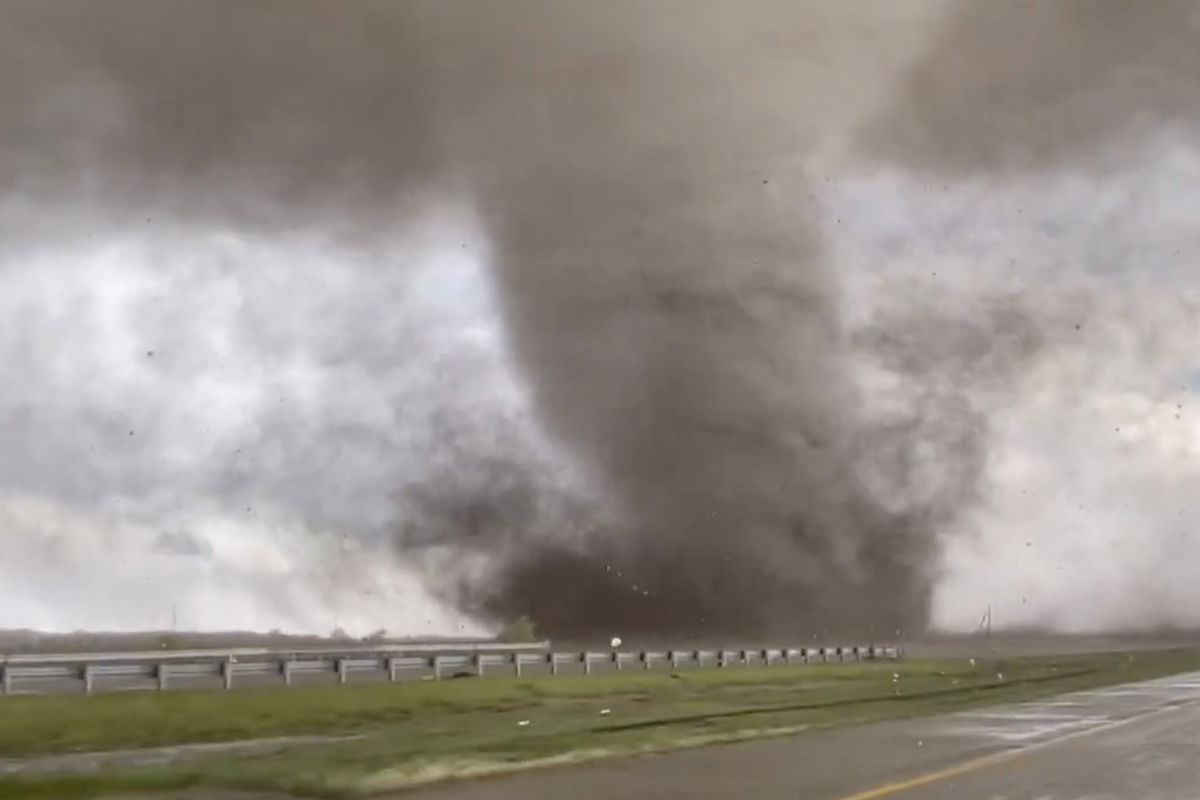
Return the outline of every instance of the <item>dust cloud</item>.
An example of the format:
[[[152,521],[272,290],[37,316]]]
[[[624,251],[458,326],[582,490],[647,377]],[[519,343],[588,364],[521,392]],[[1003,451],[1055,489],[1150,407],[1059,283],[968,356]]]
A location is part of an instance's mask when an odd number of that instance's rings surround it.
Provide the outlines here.
[[[887,318],[887,336],[901,334],[894,366],[948,404],[966,407],[987,422],[987,464],[980,474],[978,502],[940,532],[943,572],[934,595],[931,620],[937,626],[969,630],[989,608],[1002,626],[1088,631],[1197,626],[1196,592],[1187,566],[1196,555],[1195,508],[1185,487],[1196,476],[1195,361],[1200,243],[1187,211],[1200,187],[1200,130],[1195,110],[1200,99],[1200,2],[1181,0],[1144,4],[1083,0],[961,4],[949,11],[929,45],[897,81],[890,100],[870,115],[856,136],[856,154],[883,171],[841,186],[840,213],[857,215],[859,236],[847,236],[852,261],[890,261],[892,276],[926,297],[919,326]]]
[[[934,624],[958,629],[1029,582],[1018,623],[1070,628],[1179,622],[1153,603],[1137,615],[1077,614],[1078,596],[1033,579],[1029,547],[1017,567],[993,557],[1011,544],[994,534],[1029,509],[1012,496],[1014,477],[1088,460],[1094,498],[1128,474],[1080,422],[1067,446],[1047,450],[1029,437],[1066,410],[1081,379],[1106,425],[1114,392],[1148,391],[1134,365],[1161,357],[1157,378],[1187,367],[1170,324],[1190,319],[1174,294],[1187,270],[1129,292],[1113,244],[1141,242],[1152,220],[1081,218],[1097,184],[1141,188],[1143,209],[1186,189],[1188,172],[1162,172],[1190,158],[1189,4],[1165,3],[1142,15],[1112,3],[1012,4],[1011,16],[968,3],[756,3],[746,6],[635,2],[321,3],[113,2],[102,7],[43,1],[6,3],[0,28],[0,286],[4,297],[0,510],[22,537],[19,624],[144,626],[136,602],[96,600],[111,574],[141,577],[160,606],[182,591],[196,627],[255,607],[248,624],[299,628],[479,629],[529,613],[549,635],[894,633]],[[1167,477],[1138,484],[1140,506],[1173,491]],[[1088,369],[1120,343],[1122,355],[1102,382]],[[1044,504],[1030,522],[1050,537],[1059,513]],[[1174,149],[1133,165],[1147,136]],[[1044,174],[1062,172],[1076,183],[1048,193]],[[1195,256],[1182,228],[1160,242]],[[1173,305],[1150,321],[1138,313],[1150,301]],[[1130,31],[1103,33],[1101,8]],[[1076,252],[1084,229],[1106,243]],[[1004,60],[1018,43],[1030,58]]]

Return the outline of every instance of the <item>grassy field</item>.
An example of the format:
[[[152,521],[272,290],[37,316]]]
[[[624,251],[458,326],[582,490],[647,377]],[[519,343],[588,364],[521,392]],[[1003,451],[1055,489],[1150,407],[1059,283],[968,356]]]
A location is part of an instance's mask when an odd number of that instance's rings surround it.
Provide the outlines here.
[[[70,767],[59,772],[0,779],[0,798],[96,796],[96,792],[198,786],[283,790],[310,797],[353,797],[392,790],[419,783],[629,753],[649,752],[887,718],[945,712],[978,705],[1015,701],[1200,668],[1200,652],[1184,650],[978,661],[952,660],[620,674],[585,677],[497,678],[385,685],[206,692],[130,693],[86,697],[32,696],[0,698],[0,758],[311,734],[356,735],[355,739],[288,746],[266,754],[236,756],[216,754],[163,767],[134,769],[117,756],[100,772],[70,775]]]

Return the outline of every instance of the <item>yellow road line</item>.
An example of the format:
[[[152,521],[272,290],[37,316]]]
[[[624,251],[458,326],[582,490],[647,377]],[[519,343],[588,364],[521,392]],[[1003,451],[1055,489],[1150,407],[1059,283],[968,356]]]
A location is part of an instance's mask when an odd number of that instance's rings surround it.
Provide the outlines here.
[[[886,784],[858,793],[841,798],[839,800],[873,800],[982,769],[988,766],[1017,758],[1026,752],[1026,749],[1017,749],[989,755],[970,760],[945,768],[927,773],[911,778]]]
[[[1010,750],[998,752],[961,762],[951,766],[909,778],[885,784],[860,792],[839,798],[839,800],[874,800],[983,769],[998,764],[1014,760],[1037,751],[1075,739],[1110,730],[1168,713],[1193,705],[1199,701],[1192,701],[1187,703],[1158,709],[1084,730],[1074,732],[1046,741]]]

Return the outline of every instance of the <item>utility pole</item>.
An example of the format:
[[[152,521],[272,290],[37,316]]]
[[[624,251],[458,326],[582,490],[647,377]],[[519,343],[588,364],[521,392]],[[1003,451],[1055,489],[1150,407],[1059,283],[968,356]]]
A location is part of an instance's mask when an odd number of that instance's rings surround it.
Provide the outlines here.
[[[338,539],[338,557],[334,572],[333,591],[333,605],[334,627],[335,631],[340,630],[340,620],[341,588],[344,578],[346,551],[346,534],[342,533]]]
[[[985,613],[981,619],[979,625],[979,629],[984,632],[985,637],[990,638],[992,631],[992,606],[989,604]]]

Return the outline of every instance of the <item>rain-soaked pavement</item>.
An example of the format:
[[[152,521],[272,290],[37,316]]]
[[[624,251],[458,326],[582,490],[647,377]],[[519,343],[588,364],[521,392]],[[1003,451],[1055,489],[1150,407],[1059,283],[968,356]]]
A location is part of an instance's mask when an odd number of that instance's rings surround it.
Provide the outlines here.
[[[499,779],[441,786],[402,795],[409,800],[526,800],[545,797],[568,797],[572,800],[607,800],[613,797],[702,800],[737,797],[818,800],[949,800],[954,797],[987,800],[1103,800],[1138,797],[1147,800],[1194,800],[1200,796],[1200,673],[1195,673],[924,719],[894,721],[773,739],[515,775]]]

